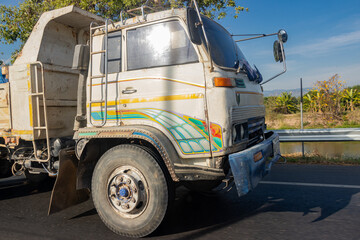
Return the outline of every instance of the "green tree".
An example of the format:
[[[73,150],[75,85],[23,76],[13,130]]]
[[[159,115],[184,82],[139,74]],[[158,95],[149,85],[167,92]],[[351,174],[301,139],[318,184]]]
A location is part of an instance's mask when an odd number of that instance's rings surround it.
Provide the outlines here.
[[[282,113],[286,114],[295,113],[299,110],[297,106],[298,104],[296,97],[292,96],[292,93],[283,92],[281,95],[276,98],[276,105],[274,109],[275,112]]]
[[[316,100],[315,102],[317,92],[313,90],[311,90],[303,96],[303,107],[304,111],[306,111],[317,112],[316,107]]]
[[[360,91],[360,85],[355,85],[351,87],[346,88],[349,89],[353,89],[358,91],[359,93]]]
[[[267,96],[269,97],[264,97],[264,104],[266,108],[273,109],[276,105],[276,98],[278,97],[274,96]]]
[[[115,20],[119,20],[120,11],[138,7],[143,4],[146,0],[24,0],[17,6],[10,6],[0,5],[0,42],[10,44],[19,41],[24,44],[28,38],[33,28],[40,16],[43,12],[71,5],[74,5],[88,11],[103,17]],[[236,3],[235,0],[198,0],[198,4],[203,14],[213,18],[217,18],[219,19],[225,17],[230,10],[232,10],[236,18],[241,11],[248,10]],[[186,0],[175,1],[153,0],[153,4],[163,5],[166,3],[172,7],[179,7],[186,6],[192,1]],[[19,51],[18,49],[13,55],[13,61]]]
[[[351,88],[352,89],[345,89],[343,92],[342,98],[342,102],[343,102],[345,106],[344,106],[347,110],[354,111],[355,107],[356,104],[357,106],[360,102],[360,96],[359,92],[355,89]]]

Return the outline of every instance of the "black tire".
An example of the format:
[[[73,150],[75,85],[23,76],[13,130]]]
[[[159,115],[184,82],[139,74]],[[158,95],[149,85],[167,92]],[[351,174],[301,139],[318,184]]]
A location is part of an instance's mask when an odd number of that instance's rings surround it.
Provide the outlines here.
[[[161,223],[165,216],[168,205],[169,191],[168,186],[164,172],[154,157],[148,152],[142,148],[134,145],[120,145],[112,148],[103,154],[96,166],[93,174],[92,183],[92,196],[95,207],[100,217],[107,227],[117,234],[130,237],[143,237],[152,233]]]

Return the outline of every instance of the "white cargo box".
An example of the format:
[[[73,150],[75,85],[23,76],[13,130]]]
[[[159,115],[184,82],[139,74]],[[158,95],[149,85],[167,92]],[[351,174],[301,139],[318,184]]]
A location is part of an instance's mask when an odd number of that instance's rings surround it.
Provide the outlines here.
[[[71,70],[74,49],[76,44],[86,44],[89,38],[89,27],[91,22],[104,23],[102,18],[73,6],[63,8],[44,13],[35,26],[27,42],[13,65],[9,67],[9,84],[0,84],[0,135],[5,136],[15,136],[27,140],[45,139],[44,127],[48,129],[49,138],[53,138],[73,135],[74,118],[76,114],[78,77],[78,70]],[[44,109],[44,97],[46,106]]]

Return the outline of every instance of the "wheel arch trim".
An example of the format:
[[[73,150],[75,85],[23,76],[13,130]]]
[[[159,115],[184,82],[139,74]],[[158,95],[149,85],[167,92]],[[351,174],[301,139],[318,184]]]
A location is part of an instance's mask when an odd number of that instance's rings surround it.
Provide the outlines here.
[[[124,143],[129,143],[133,140],[143,140],[149,143],[160,155],[173,181],[179,181],[179,177],[175,173],[174,163],[178,161],[179,157],[176,151],[172,145],[170,141],[163,133],[156,129],[152,127],[146,126],[142,126],[136,127],[132,126],[130,127],[102,128],[83,129],[75,133],[74,137],[76,140],[76,146],[75,151],[78,158],[81,162],[84,158],[84,151],[86,147],[92,140],[97,139],[113,139],[124,140]]]

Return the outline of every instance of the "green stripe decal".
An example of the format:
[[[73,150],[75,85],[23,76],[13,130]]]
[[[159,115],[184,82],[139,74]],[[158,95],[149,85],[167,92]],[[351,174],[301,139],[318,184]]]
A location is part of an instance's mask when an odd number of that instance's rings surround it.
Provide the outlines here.
[[[98,134],[97,132],[89,132],[85,133],[79,133],[79,136],[94,136]]]
[[[221,152],[223,147],[222,133],[222,129],[220,125],[213,123],[210,124],[210,128],[214,143],[210,145],[209,139],[209,135],[205,120],[197,119],[183,115],[174,113],[169,111],[165,111],[160,109],[145,108],[143,109],[134,109],[119,111],[108,111],[107,120],[118,119],[126,120],[143,119],[153,121],[167,129],[177,143],[179,147],[184,154],[191,154],[206,153],[210,152],[210,146],[212,145],[213,152]],[[104,110],[97,112],[92,112],[91,115],[95,121],[102,121],[105,114]]]
[[[246,88],[246,87],[245,83],[243,79],[235,79],[236,85],[238,88]]]

